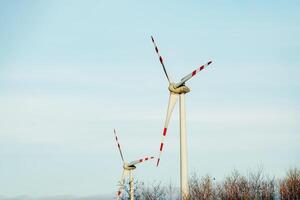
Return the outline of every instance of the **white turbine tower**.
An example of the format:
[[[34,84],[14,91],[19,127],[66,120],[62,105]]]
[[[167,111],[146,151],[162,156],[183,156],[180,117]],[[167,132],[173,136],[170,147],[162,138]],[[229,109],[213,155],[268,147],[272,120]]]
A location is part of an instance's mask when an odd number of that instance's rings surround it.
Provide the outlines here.
[[[212,61],[210,61],[204,65],[200,66],[191,73],[185,76],[177,83],[173,82],[167,72],[164,64],[163,59],[159,53],[158,48],[155,42],[153,37],[151,36],[152,41],[155,47],[156,53],[158,54],[159,60],[162,66],[169,83],[169,87],[168,88],[170,92],[169,100],[166,118],[164,126],[162,139],[159,150],[159,155],[157,161],[157,166],[159,165],[161,153],[162,153],[164,144],[164,139],[166,138],[167,130],[171,115],[179,95],[180,119],[180,182],[181,194],[182,200],[189,196],[188,175],[188,171],[187,148],[186,127],[185,104],[185,94],[191,91],[185,84],[187,81],[199,72],[212,63]]]
[[[130,178],[129,184],[130,186],[130,200],[134,200],[134,182],[133,175],[132,171],[137,168],[136,167],[135,165],[151,159],[154,159],[154,157],[145,157],[141,159],[133,161],[129,163],[125,162],[124,159],[121,149],[121,147],[118,141],[118,138],[115,130],[114,128],[114,133],[117,144],[121,158],[123,162],[123,170],[120,182],[120,186],[117,195],[117,199],[119,199],[122,195],[122,191],[124,190],[125,184],[125,180],[128,178]]]

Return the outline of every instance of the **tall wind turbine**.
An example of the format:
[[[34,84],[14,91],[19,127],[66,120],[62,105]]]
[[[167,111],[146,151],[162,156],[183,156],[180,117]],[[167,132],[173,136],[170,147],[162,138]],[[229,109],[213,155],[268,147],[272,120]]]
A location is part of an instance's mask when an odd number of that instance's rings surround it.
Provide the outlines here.
[[[191,91],[185,84],[185,83],[199,72],[212,63],[212,61],[210,61],[204,65],[200,66],[189,74],[183,77],[180,81],[176,83],[172,81],[171,77],[169,76],[167,72],[164,64],[163,59],[160,54],[157,46],[152,35],[151,37],[153,43],[160,62],[162,66],[167,79],[169,83],[169,87],[168,88],[170,93],[169,97],[169,101],[167,111],[162,137],[159,150],[159,155],[157,161],[157,166],[159,165],[161,154],[163,150],[164,144],[164,139],[166,138],[168,125],[172,114],[173,109],[177,102],[179,95],[180,119],[180,179],[181,195],[182,199],[189,196],[188,177],[188,170],[187,149],[186,126],[185,103],[185,94]]]
[[[117,199],[121,198],[122,194],[123,189],[124,191],[125,184],[125,180],[128,178],[130,178],[129,182],[130,188],[130,200],[134,200],[134,182],[132,170],[136,169],[136,165],[145,161],[152,159],[154,159],[154,157],[145,157],[141,159],[136,160],[129,163],[125,162],[124,159],[121,148],[120,144],[119,144],[117,135],[115,129],[114,130],[115,140],[116,140],[119,151],[123,164],[123,170],[120,182],[120,186],[117,195]]]

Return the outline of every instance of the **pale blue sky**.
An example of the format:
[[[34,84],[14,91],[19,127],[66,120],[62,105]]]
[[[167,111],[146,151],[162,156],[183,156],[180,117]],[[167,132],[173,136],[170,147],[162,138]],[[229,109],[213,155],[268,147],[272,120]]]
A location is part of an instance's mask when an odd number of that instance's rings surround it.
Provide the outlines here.
[[[150,34],[154,35],[165,61],[166,68],[174,79],[178,79],[212,58],[212,65],[188,83],[192,91],[186,97],[190,173],[195,172],[201,175],[210,174],[220,180],[234,168],[246,173],[262,164],[267,173],[280,178],[289,167],[299,166],[300,138],[299,52],[300,44],[300,3],[296,1],[194,1],[185,2],[165,1],[153,1],[144,3],[133,1],[0,1],[0,194],[5,196],[26,195],[38,196],[68,194],[81,195],[91,195],[96,194],[113,195],[117,189],[116,185],[121,175],[121,163],[113,136],[113,128],[117,128],[125,157],[129,161],[148,154],[156,156],[159,146],[168,97],[167,83],[150,39]],[[146,163],[135,171],[136,177],[147,182],[158,181],[179,183],[179,144],[178,107],[170,123],[170,129],[160,167],[154,167],[155,162]]]

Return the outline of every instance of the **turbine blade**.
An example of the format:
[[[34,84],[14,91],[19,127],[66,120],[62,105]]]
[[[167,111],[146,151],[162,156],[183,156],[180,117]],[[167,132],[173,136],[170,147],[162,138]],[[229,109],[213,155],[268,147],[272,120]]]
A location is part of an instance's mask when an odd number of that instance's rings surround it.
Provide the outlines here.
[[[162,138],[160,145],[159,151],[159,155],[157,160],[157,164],[156,164],[158,167],[160,160],[161,154],[163,150],[164,143],[165,137],[166,139],[168,125],[174,108],[178,99],[178,94],[177,94],[170,92],[169,101],[168,106],[167,113],[164,126]]]
[[[183,77],[179,83],[175,84],[175,88],[177,88],[184,84],[184,83],[194,76],[199,72],[205,68],[213,62],[211,61],[209,61],[209,62],[201,66],[196,69],[191,73]]]
[[[135,165],[143,162],[149,160],[154,159],[154,157],[144,157],[144,158],[130,162],[128,165],[130,166],[131,165]]]
[[[119,183],[120,183],[120,186],[117,193],[117,200],[122,197],[122,193],[124,189],[125,185],[125,180],[126,176],[130,175],[129,174],[127,169],[126,171],[125,168],[122,173],[121,179]]]
[[[158,48],[154,40],[153,36],[151,36],[151,38],[155,48],[155,50],[159,58],[159,60],[163,68],[165,74],[167,78],[169,83],[171,83],[171,79],[169,77],[164,64],[163,59],[159,52]]]
[[[115,128],[114,130],[115,140],[116,140],[120,155],[123,162],[124,164],[124,158],[122,153],[120,144],[119,144],[118,139]]]

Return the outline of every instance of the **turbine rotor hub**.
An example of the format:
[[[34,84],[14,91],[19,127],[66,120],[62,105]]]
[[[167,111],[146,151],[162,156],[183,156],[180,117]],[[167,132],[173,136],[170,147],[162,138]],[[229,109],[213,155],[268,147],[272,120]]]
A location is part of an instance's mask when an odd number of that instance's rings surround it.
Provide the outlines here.
[[[190,92],[190,90],[187,86],[183,85],[179,87],[176,88],[175,85],[175,83],[170,83],[168,88],[170,92],[172,92],[176,94],[185,94],[189,92]]]

